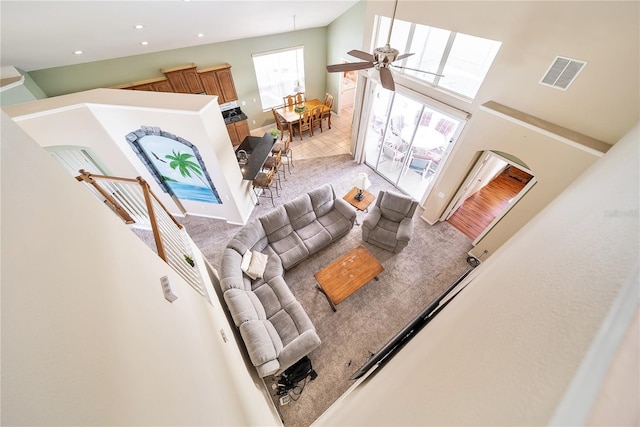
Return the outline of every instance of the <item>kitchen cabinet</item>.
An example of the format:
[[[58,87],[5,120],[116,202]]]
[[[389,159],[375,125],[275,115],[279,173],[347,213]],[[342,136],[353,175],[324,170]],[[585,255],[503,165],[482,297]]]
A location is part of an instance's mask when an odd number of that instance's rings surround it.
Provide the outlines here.
[[[163,92],[174,92],[169,82],[166,78],[162,77],[160,78],[148,79],[146,80],[130,83],[125,84],[112,87],[112,88],[134,90],[150,91]]]
[[[227,102],[239,99],[238,98],[233,79],[231,72],[230,67],[218,71],[217,74],[219,80],[220,86],[223,96]]]
[[[247,119],[226,125],[233,147],[237,146],[242,143],[246,136],[250,136],[250,131]]]
[[[238,98],[229,64],[223,64],[223,65],[201,69],[197,70],[204,87],[204,92],[209,95],[217,95],[219,104],[221,104],[237,100]]]
[[[204,94],[218,96],[218,103],[223,104],[239,100],[231,71],[231,65],[227,63],[199,69],[194,62],[186,65],[159,70],[166,76],[113,86],[112,89],[121,89],[179,93]],[[239,145],[250,132],[247,117],[242,112],[242,116],[235,117],[235,119],[242,119],[226,125],[233,146]]]
[[[197,94],[205,92],[196,67],[194,63],[184,66],[167,69],[161,69],[162,73],[166,76],[174,90],[172,91],[179,93],[188,93]]]

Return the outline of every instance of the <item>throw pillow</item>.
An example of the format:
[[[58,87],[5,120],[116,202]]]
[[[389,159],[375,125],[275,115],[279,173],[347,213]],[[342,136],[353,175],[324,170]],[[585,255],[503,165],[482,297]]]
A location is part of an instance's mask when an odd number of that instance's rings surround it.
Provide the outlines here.
[[[246,272],[247,275],[254,280],[258,278],[262,278],[267,265],[268,255],[258,252],[253,251],[252,254],[250,263],[249,267]]]
[[[247,249],[242,258],[241,266],[241,270],[246,273],[246,272],[249,268],[250,263],[252,255],[252,254],[251,250]]]

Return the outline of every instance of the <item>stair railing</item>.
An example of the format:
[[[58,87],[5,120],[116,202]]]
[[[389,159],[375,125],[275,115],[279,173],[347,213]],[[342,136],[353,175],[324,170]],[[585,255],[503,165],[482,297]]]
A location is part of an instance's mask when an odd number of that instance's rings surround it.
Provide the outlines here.
[[[152,191],[148,183],[141,176],[136,179],[92,174],[82,169],[76,179],[91,186],[104,198],[105,202],[125,223],[130,225],[135,224],[144,228],[150,228],[153,235],[158,256],[168,264],[202,295],[206,297],[206,292],[199,273],[195,265],[187,234],[183,227],[169,212],[163,204]]]

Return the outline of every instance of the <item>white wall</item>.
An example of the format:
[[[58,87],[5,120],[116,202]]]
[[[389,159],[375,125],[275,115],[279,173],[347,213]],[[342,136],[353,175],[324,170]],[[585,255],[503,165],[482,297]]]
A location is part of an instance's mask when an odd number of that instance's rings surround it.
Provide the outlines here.
[[[640,64],[640,6],[638,2],[614,1],[532,1],[399,1],[395,18],[403,20],[499,41],[502,45],[486,78],[475,100],[470,103],[434,90],[426,93],[472,113],[489,99],[612,144],[619,140],[636,122],[640,114],[640,105],[638,101]],[[587,65],[566,92],[537,84],[557,55],[588,61]],[[369,49],[374,13],[390,16],[393,10],[393,1],[368,1],[364,48]]]
[[[467,131],[467,139],[455,147],[452,155],[457,161],[447,165],[446,176],[439,183],[438,188],[429,194],[422,217],[433,223],[440,218],[440,214],[448,204],[449,198],[455,195],[461,183],[450,178],[456,175],[465,178],[467,170],[474,166],[476,159],[486,150],[505,152],[523,161],[533,173],[538,182],[512,208],[478,243],[471,251],[477,258],[486,250],[488,255],[492,256],[496,250],[561,192],[603,154],[575,144],[569,144],[559,138],[516,120],[502,116],[489,109],[482,109],[478,111]],[[445,198],[437,197],[440,192],[445,193]]]
[[[175,204],[170,196],[162,191],[155,180],[130,147],[124,136],[145,126],[153,126],[183,138],[197,146],[213,182],[222,200],[222,204],[181,201],[182,205],[189,214],[220,218],[232,223],[244,223],[250,214],[253,204],[247,182],[243,180],[215,96],[176,94],[108,89],[97,89],[34,102],[5,107],[5,111],[34,139],[43,147],[61,145],[75,145],[88,146],[107,167],[112,175],[133,178],[140,175],[150,184],[152,189],[173,215],[182,215],[182,209]]]
[[[469,286],[385,366],[316,422],[320,425],[547,425],[589,348],[612,304],[625,283],[638,283],[640,177],[638,173],[640,125],[636,125],[628,134],[555,200],[475,271]],[[637,414],[637,407],[627,409]]]
[[[246,368],[220,303],[213,294],[213,306],[209,304],[162,261],[111,212],[95,201],[95,197],[72,177],[3,113],[2,118],[2,289],[2,425],[259,425],[280,423],[252,370]],[[178,299],[171,304],[164,299],[159,279],[168,274]],[[224,331],[230,342],[223,343],[220,331]],[[203,261],[196,249],[197,261]]]

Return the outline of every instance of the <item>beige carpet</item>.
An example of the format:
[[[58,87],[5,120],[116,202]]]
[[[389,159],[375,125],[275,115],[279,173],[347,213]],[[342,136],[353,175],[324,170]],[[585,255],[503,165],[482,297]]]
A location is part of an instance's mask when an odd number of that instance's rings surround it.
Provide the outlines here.
[[[355,226],[348,235],[285,273],[285,279],[315,325],[322,340],[321,346],[309,355],[319,376],[307,384],[298,400],[281,407],[277,401],[279,396],[273,396],[286,426],[308,426],[332,404],[352,383],[348,378],[406,324],[469,268],[465,260],[472,242],[446,222],[431,226],[419,218],[421,210],[417,210],[414,220],[414,237],[403,251],[397,255],[368,244],[364,244],[385,268],[378,281],[372,281],[337,306],[337,311],[333,313],[325,297],[317,289],[314,274],[336,258],[363,243],[359,226]],[[326,182],[332,183],[339,198],[349,191],[354,174],[361,171],[369,173],[372,184],[369,190],[376,196],[381,189],[392,189],[391,185],[364,165],[355,165],[349,154],[305,160],[297,160],[291,174],[283,184],[282,196],[275,200],[278,205]],[[229,225],[222,221],[196,217],[189,217],[181,221],[207,259],[217,268],[223,250],[229,240],[242,227]],[[251,220],[274,208],[271,202],[263,199],[251,215]],[[265,380],[272,394],[271,385],[278,379],[269,377]],[[358,212],[358,221],[362,222],[365,212]]]

